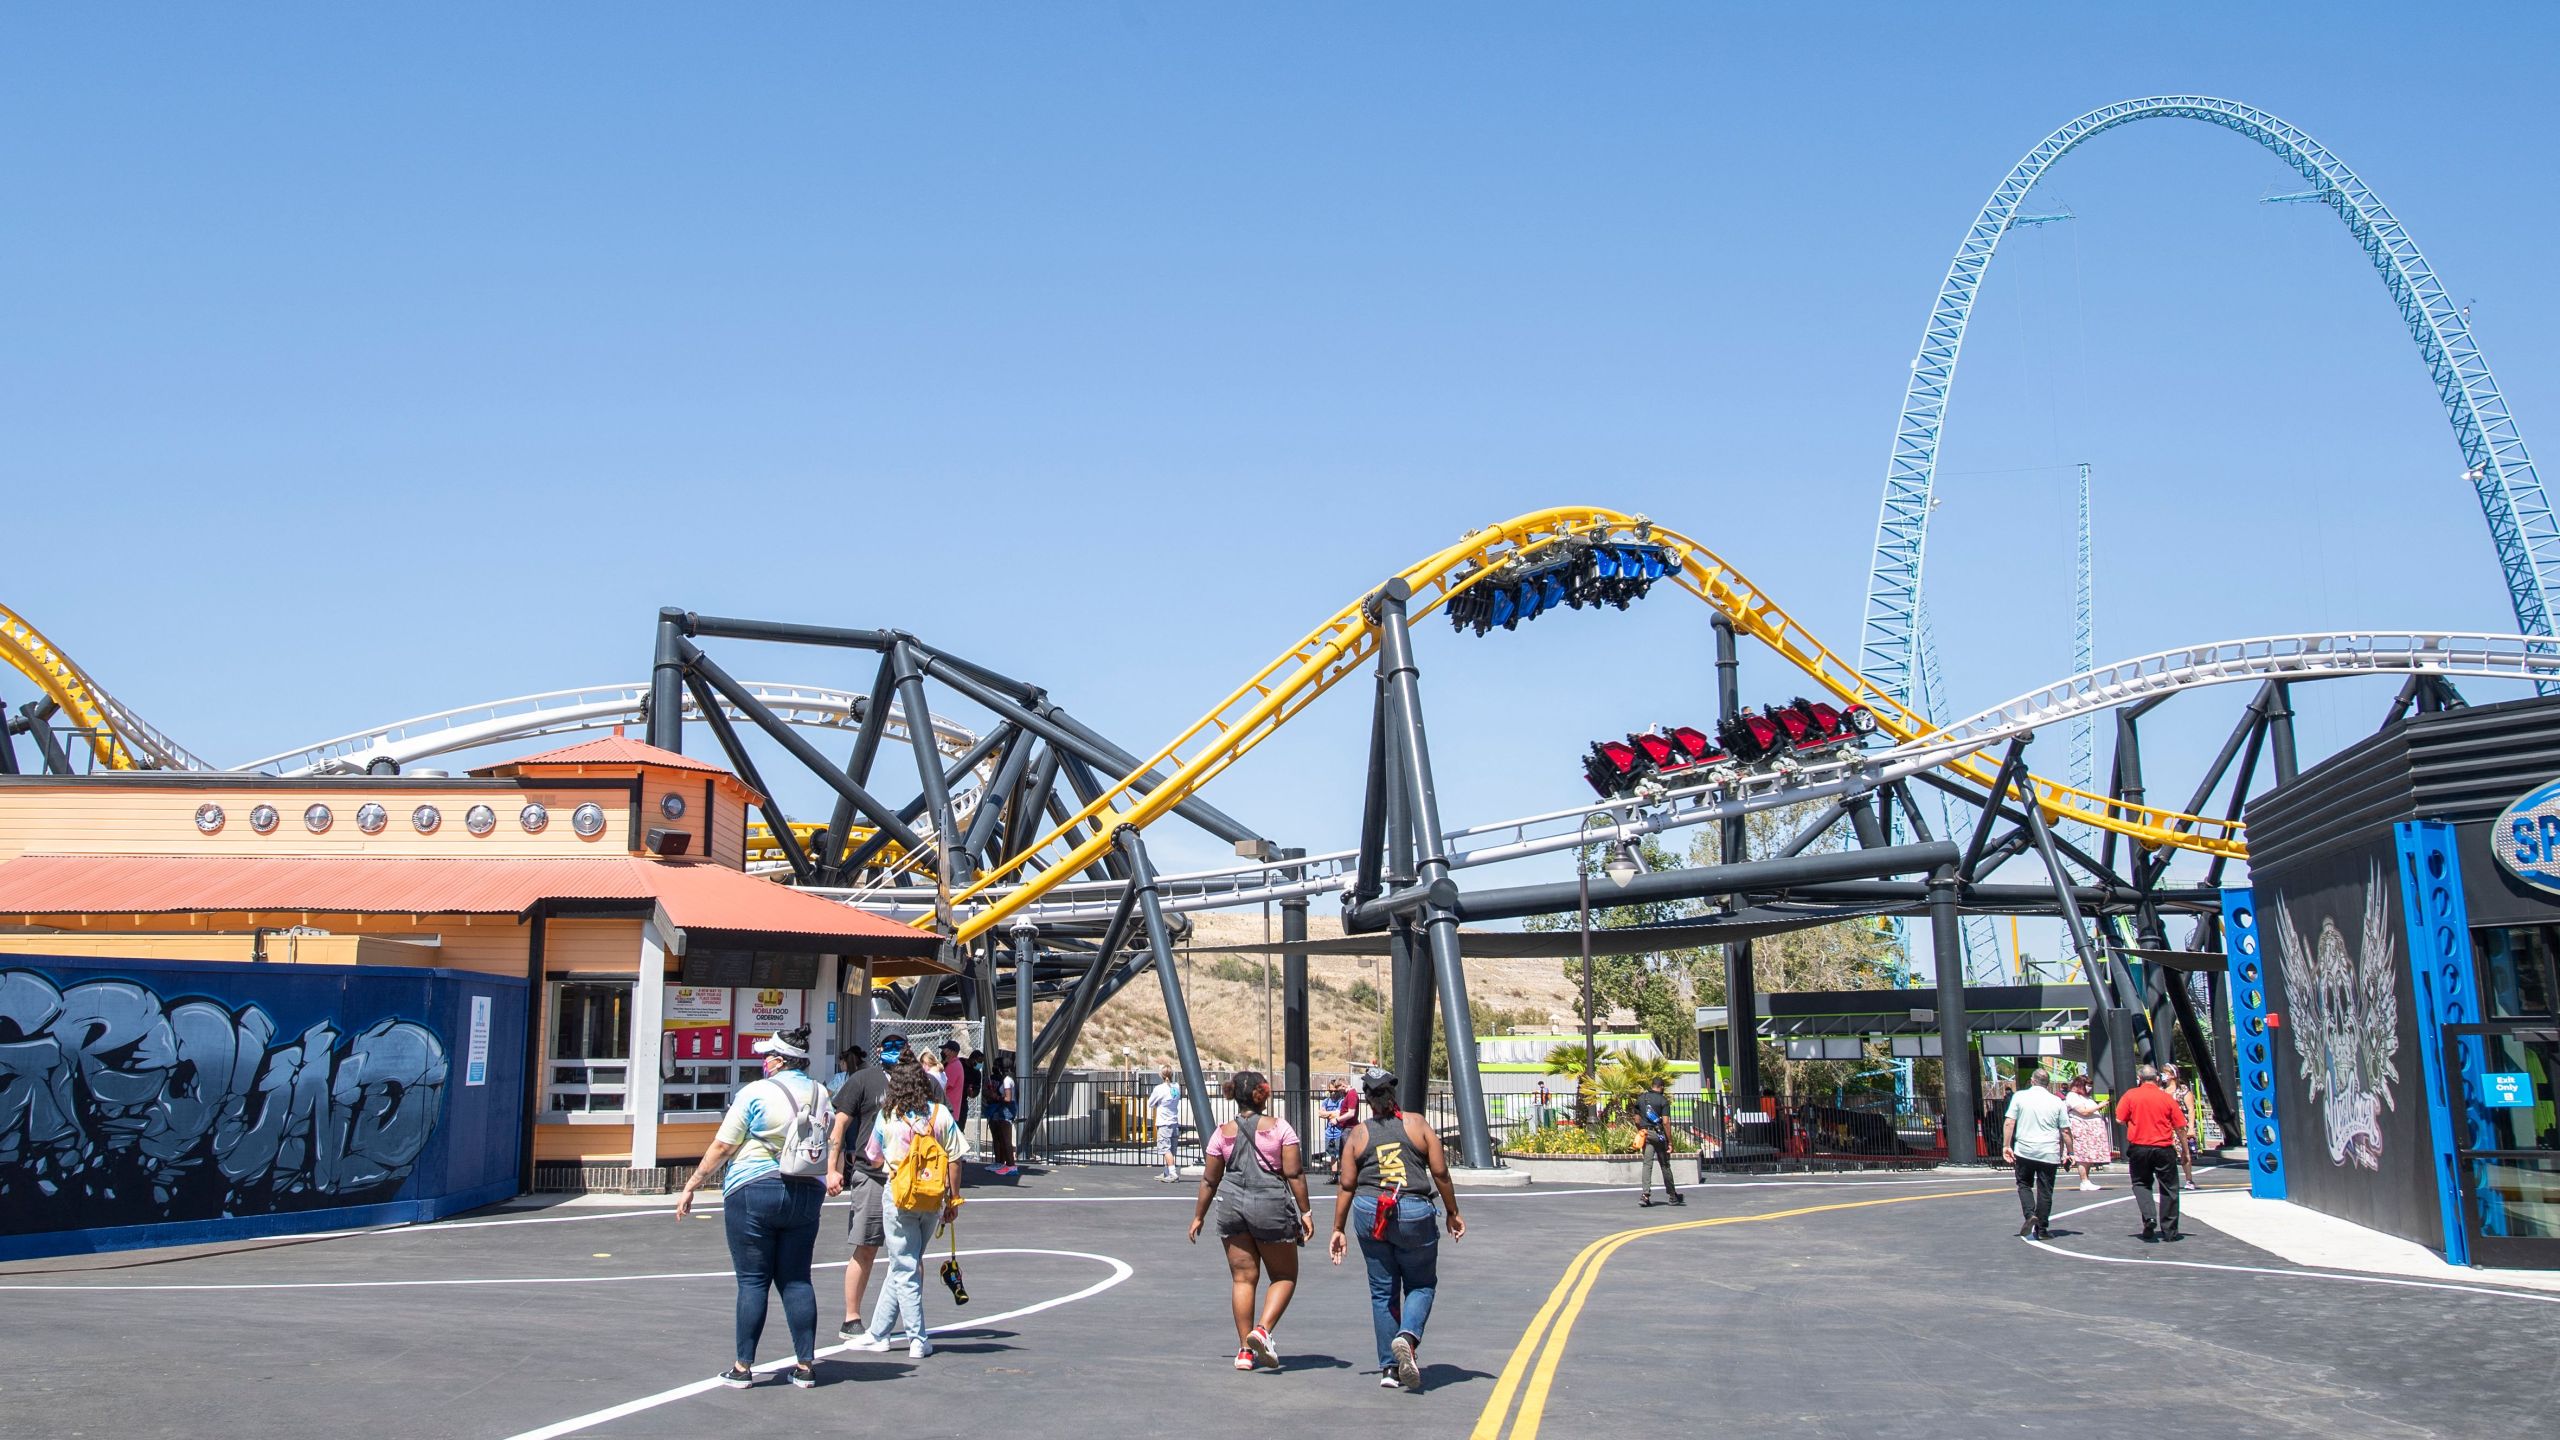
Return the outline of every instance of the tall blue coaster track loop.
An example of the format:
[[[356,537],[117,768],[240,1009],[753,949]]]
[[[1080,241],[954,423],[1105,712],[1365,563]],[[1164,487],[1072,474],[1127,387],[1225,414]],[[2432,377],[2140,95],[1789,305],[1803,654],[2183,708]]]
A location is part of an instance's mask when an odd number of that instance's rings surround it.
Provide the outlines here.
[[[2060,157],[2101,132],[2146,119],[2186,119],[2218,125],[2259,143],[2302,175],[2363,247],[2399,308],[2436,384],[2488,527],[2520,634],[2552,637],[2548,578],[2560,564],[2560,529],[2519,430],[2460,309],[2402,225],[2357,175],[2300,128],[2249,105],[2214,97],[2169,95],[2121,101],[2083,114],[2045,137],[2001,180],[1972,223],[1940,287],[1915,358],[1888,465],[1865,609],[1860,669],[1867,680],[1898,700],[1913,701],[1928,645],[1921,601],[1926,533],[1941,432],[1963,337],[1984,274],[2026,196]],[[2542,681],[2536,688],[2554,694],[2560,682]]]

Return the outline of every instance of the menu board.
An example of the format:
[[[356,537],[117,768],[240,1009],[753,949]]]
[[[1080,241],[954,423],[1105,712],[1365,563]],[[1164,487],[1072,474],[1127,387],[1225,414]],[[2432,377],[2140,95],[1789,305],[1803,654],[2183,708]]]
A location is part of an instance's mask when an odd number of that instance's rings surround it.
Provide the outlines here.
[[[755,989],[810,989],[817,985],[818,957],[813,954],[724,950],[698,950],[683,956],[679,974],[684,985]]]
[[[731,992],[728,988],[685,985],[666,986],[663,1025],[671,1058],[679,1062],[728,1060],[732,1056]]]

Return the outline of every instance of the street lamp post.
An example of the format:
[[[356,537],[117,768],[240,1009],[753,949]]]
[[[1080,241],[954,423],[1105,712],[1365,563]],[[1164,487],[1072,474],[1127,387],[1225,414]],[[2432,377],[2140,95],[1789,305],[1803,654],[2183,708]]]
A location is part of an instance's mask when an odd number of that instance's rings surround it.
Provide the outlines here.
[[[1577,1110],[1580,1122],[1586,1125],[1593,1120],[1591,1101],[1595,1092],[1596,1018],[1594,991],[1594,964],[1591,948],[1589,864],[1578,864],[1579,926],[1582,969],[1581,988],[1584,1048],[1581,1080],[1577,1088]]]
[[[1584,858],[1577,863],[1579,914],[1579,933],[1582,967],[1582,1010],[1584,1049],[1581,1083],[1578,1088],[1577,1109],[1584,1125],[1595,1119],[1593,1102],[1596,1095],[1596,1006],[1590,918],[1590,864]],[[1622,887],[1644,868],[1623,839],[1613,838],[1611,856],[1604,868],[1613,885]]]

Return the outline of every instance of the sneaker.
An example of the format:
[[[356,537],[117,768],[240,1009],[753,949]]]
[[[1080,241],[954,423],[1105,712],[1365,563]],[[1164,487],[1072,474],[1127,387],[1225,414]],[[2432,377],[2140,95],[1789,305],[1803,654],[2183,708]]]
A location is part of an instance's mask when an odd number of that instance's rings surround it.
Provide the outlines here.
[[[1245,1340],[1244,1354],[1276,1370],[1280,1368],[1280,1358],[1272,1342],[1268,1330],[1258,1325],[1250,1331]]]
[[[813,1369],[810,1365],[795,1365],[788,1373],[788,1381],[794,1388],[809,1389],[814,1388],[816,1381]]]
[[[2039,1227],[2034,1231],[2033,1239],[2040,1241],[2051,1241],[2052,1235],[2048,1228]]]
[[[1248,1348],[1240,1348],[1235,1355],[1232,1368],[1240,1372],[1248,1372],[1256,1369],[1257,1363],[1253,1352]]]
[[[1685,1206],[1685,1197],[1679,1194],[1675,1193],[1669,1197],[1668,1203],[1674,1207]]]
[[[1392,1378],[1406,1390],[1418,1392],[1422,1387],[1422,1377],[1416,1356],[1417,1341],[1410,1335],[1398,1333],[1391,1343],[1391,1352],[1394,1358]]]
[[[2145,1225],[2138,1236],[2139,1240],[2145,1243],[2157,1243],[2159,1239],[2159,1231],[2155,1225]]]
[[[755,1382],[754,1372],[746,1366],[734,1364],[717,1377],[720,1384],[733,1389],[743,1389],[752,1386]]]
[[[934,1347],[931,1341],[923,1336],[918,1336],[911,1341],[908,1352],[910,1359],[922,1360],[934,1354]]]
[[[2163,1242],[2170,1243],[2181,1242],[2184,1237],[2180,1230],[2172,1228],[2163,1231],[2161,1237]]]
[[[874,1353],[886,1353],[893,1347],[887,1339],[866,1332],[858,1333],[848,1340],[847,1347],[853,1350]]]
[[[2084,1179],[2077,1188],[2082,1191],[2096,1191],[2102,1188],[2092,1179]]]
[[[2018,1238],[2024,1239],[2031,1238],[2034,1232],[2032,1222],[2021,1223],[2021,1225],[2016,1232]]]
[[[1000,1176],[1011,1176],[1018,1173],[1018,1167],[1010,1164],[993,1166],[991,1173]]]
[[[1403,1389],[1402,1383],[1391,1370],[1382,1374],[1380,1378],[1380,1388]]]
[[[1655,1203],[1649,1194],[1640,1198],[1638,1203],[1640,1208],[1651,1208]]]
[[[868,1337],[867,1325],[860,1320],[848,1319],[839,1326],[837,1337],[841,1340],[850,1342],[864,1339]]]

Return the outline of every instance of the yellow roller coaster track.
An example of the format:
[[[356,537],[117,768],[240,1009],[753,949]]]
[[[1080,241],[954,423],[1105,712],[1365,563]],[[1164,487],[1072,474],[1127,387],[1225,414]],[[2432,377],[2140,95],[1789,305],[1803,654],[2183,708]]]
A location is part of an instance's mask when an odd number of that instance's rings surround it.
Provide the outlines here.
[[[1093,802],[953,895],[956,939],[973,940],[1102,857],[1119,826],[1144,827],[1202,788],[1374,654],[1378,634],[1364,613],[1365,595],[1311,632]],[[1408,618],[1419,621],[1511,561],[1530,559],[1577,539],[1649,540],[1681,559],[1676,584],[1731,620],[1737,632],[1756,637],[1836,699],[1867,706],[1896,743],[1919,739],[1937,728],[1928,718],[1880,692],[1725,560],[1694,540],[1634,515],[1593,507],[1540,510],[1476,532],[1400,572],[1413,593]],[[2247,855],[2240,822],[2116,800],[2032,775],[2031,788],[2044,814],[2121,834],[2140,844],[2239,858]],[[1977,752],[1945,767],[1986,787],[1996,778],[1997,760]],[[1170,765],[1169,781],[1142,793],[1133,783],[1139,775]],[[1013,887],[968,909],[974,899],[1010,882]]]
[[[144,768],[143,762],[120,734],[108,711],[112,703],[78,666],[16,612],[0,605],[0,658],[34,682],[84,736],[94,751],[99,767],[127,771]]]

